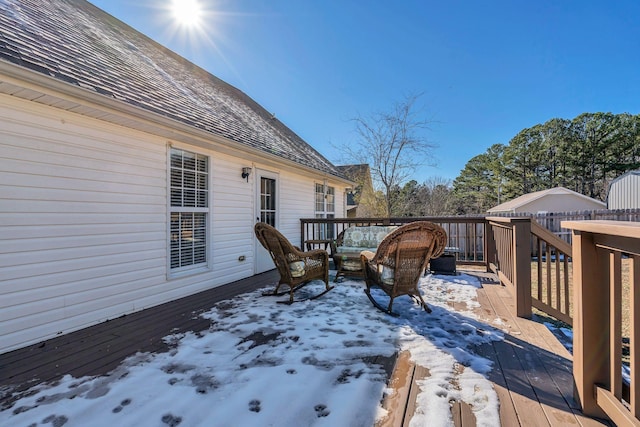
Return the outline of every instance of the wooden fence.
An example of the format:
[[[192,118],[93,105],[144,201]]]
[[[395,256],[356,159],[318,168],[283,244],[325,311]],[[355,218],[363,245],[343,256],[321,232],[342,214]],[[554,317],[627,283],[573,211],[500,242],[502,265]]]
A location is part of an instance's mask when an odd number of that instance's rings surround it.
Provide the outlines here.
[[[618,210],[587,210],[577,211],[537,213],[532,215],[515,213],[511,214],[498,214],[495,216],[506,217],[512,217],[531,216],[536,222],[571,245],[572,233],[569,229],[562,227],[562,221],[600,220],[629,221],[640,222],[640,209],[620,209]]]

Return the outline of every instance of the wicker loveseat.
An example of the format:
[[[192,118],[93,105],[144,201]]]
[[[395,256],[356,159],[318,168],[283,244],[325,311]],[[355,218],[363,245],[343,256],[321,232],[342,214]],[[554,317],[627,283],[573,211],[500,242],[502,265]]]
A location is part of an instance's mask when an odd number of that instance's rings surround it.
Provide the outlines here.
[[[364,277],[360,257],[361,251],[370,251],[375,253],[379,245],[387,235],[397,228],[397,226],[388,226],[373,225],[369,226],[351,226],[347,228],[340,233],[335,241],[331,242],[331,252],[337,273],[334,282],[343,276],[349,276]]]

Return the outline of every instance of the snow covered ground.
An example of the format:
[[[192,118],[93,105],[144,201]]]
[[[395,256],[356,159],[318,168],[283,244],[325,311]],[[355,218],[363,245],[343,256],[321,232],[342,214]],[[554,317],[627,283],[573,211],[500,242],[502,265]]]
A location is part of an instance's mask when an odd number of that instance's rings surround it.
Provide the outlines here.
[[[391,317],[374,308],[363,293],[363,282],[346,280],[319,299],[287,305],[275,303],[283,297],[262,297],[259,290],[216,305],[203,315],[212,321],[208,331],[167,336],[166,340],[174,346],[171,352],[156,354],[138,354],[128,359],[108,376],[76,378],[67,376],[54,385],[38,385],[7,410],[0,412],[0,426],[96,426],[370,426],[385,415],[380,399],[393,390],[386,388],[386,374],[380,366],[362,361],[367,356],[389,356],[406,349],[416,363],[429,369],[430,376],[419,383],[418,408],[410,425],[448,426],[452,423],[449,406],[452,400],[465,401],[472,407],[479,426],[499,426],[499,402],[490,382],[485,377],[492,364],[472,351],[475,345],[502,339],[502,332],[478,321],[472,310],[477,307],[476,290],[480,285],[474,277],[462,274],[458,276],[426,276],[420,283],[423,294],[434,313],[427,314],[408,297],[400,297],[393,304],[400,317]],[[315,281],[295,295],[299,298],[320,292],[325,284]],[[378,291],[374,296],[383,302],[386,296]],[[453,305],[465,308],[454,312]]]

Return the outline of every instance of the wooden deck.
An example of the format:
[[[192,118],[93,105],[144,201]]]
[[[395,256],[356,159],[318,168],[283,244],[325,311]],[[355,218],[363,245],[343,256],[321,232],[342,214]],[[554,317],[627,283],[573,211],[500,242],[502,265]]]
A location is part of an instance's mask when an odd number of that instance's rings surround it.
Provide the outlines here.
[[[127,315],[90,327],[17,350],[0,355],[0,410],[11,404],[10,399],[2,393],[10,392],[3,387],[10,386],[12,391],[21,391],[37,383],[53,381],[68,373],[75,377],[101,375],[108,373],[128,357],[138,352],[161,352],[170,350],[162,338],[173,333],[192,331],[201,331],[209,328],[211,322],[196,315],[209,310],[214,304],[239,294],[247,292],[275,283],[279,278],[276,269],[268,272],[151,308]]]
[[[206,330],[211,322],[193,315],[208,309],[214,304],[230,297],[274,283],[277,279],[277,273],[272,271],[110,321],[18,350],[0,355],[0,394],[0,411],[11,406],[10,392],[21,391],[37,383],[54,381],[67,373],[76,376],[107,374],[127,357],[138,352],[159,352],[169,350],[161,338],[171,333]],[[477,293],[481,308],[477,311],[481,319],[506,331],[504,340],[480,347],[477,352],[495,363],[489,376],[500,399],[500,417],[502,426],[595,426],[608,425],[582,415],[573,400],[573,385],[571,355],[544,325],[527,320],[513,317],[512,299],[507,289],[493,282],[489,275],[474,272],[486,285]],[[390,386],[397,390],[393,398],[382,402],[392,415],[379,425],[386,426],[403,426],[408,424],[415,410],[417,391],[416,381],[430,374],[426,368],[412,364],[407,354],[400,354],[393,365],[393,360],[377,361],[385,366],[390,376]],[[456,426],[475,426],[475,420],[470,408],[461,402],[452,402],[452,415]]]
[[[600,426],[612,424],[584,416],[573,399],[572,356],[547,327],[540,323],[514,316],[513,299],[508,289],[498,284],[490,274],[466,271],[482,280],[483,288],[478,291],[479,308],[476,313],[485,322],[505,331],[504,340],[478,347],[476,352],[494,363],[489,376],[500,401],[500,418],[502,426]],[[392,415],[376,427],[408,426],[415,411],[415,401],[418,390],[417,382],[429,375],[428,369],[411,362],[408,354],[400,353],[389,383],[397,392],[382,404]],[[469,406],[463,402],[452,402],[451,411],[455,426],[471,427],[476,425],[475,418]]]

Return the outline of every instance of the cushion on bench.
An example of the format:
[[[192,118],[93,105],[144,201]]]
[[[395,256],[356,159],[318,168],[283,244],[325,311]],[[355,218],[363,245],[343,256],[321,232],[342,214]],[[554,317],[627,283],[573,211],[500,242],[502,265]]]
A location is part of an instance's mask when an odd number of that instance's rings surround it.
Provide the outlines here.
[[[359,258],[360,252],[365,251],[376,252],[377,248],[382,241],[389,233],[397,228],[396,226],[374,226],[351,226],[344,230],[342,244],[336,247],[336,255],[341,256],[343,261],[341,266],[342,270],[353,271],[361,270],[362,267]]]
[[[336,248],[338,252],[344,252],[357,253],[363,250],[371,250],[374,252],[385,237],[397,227],[395,226],[351,226],[344,230],[342,244]]]

